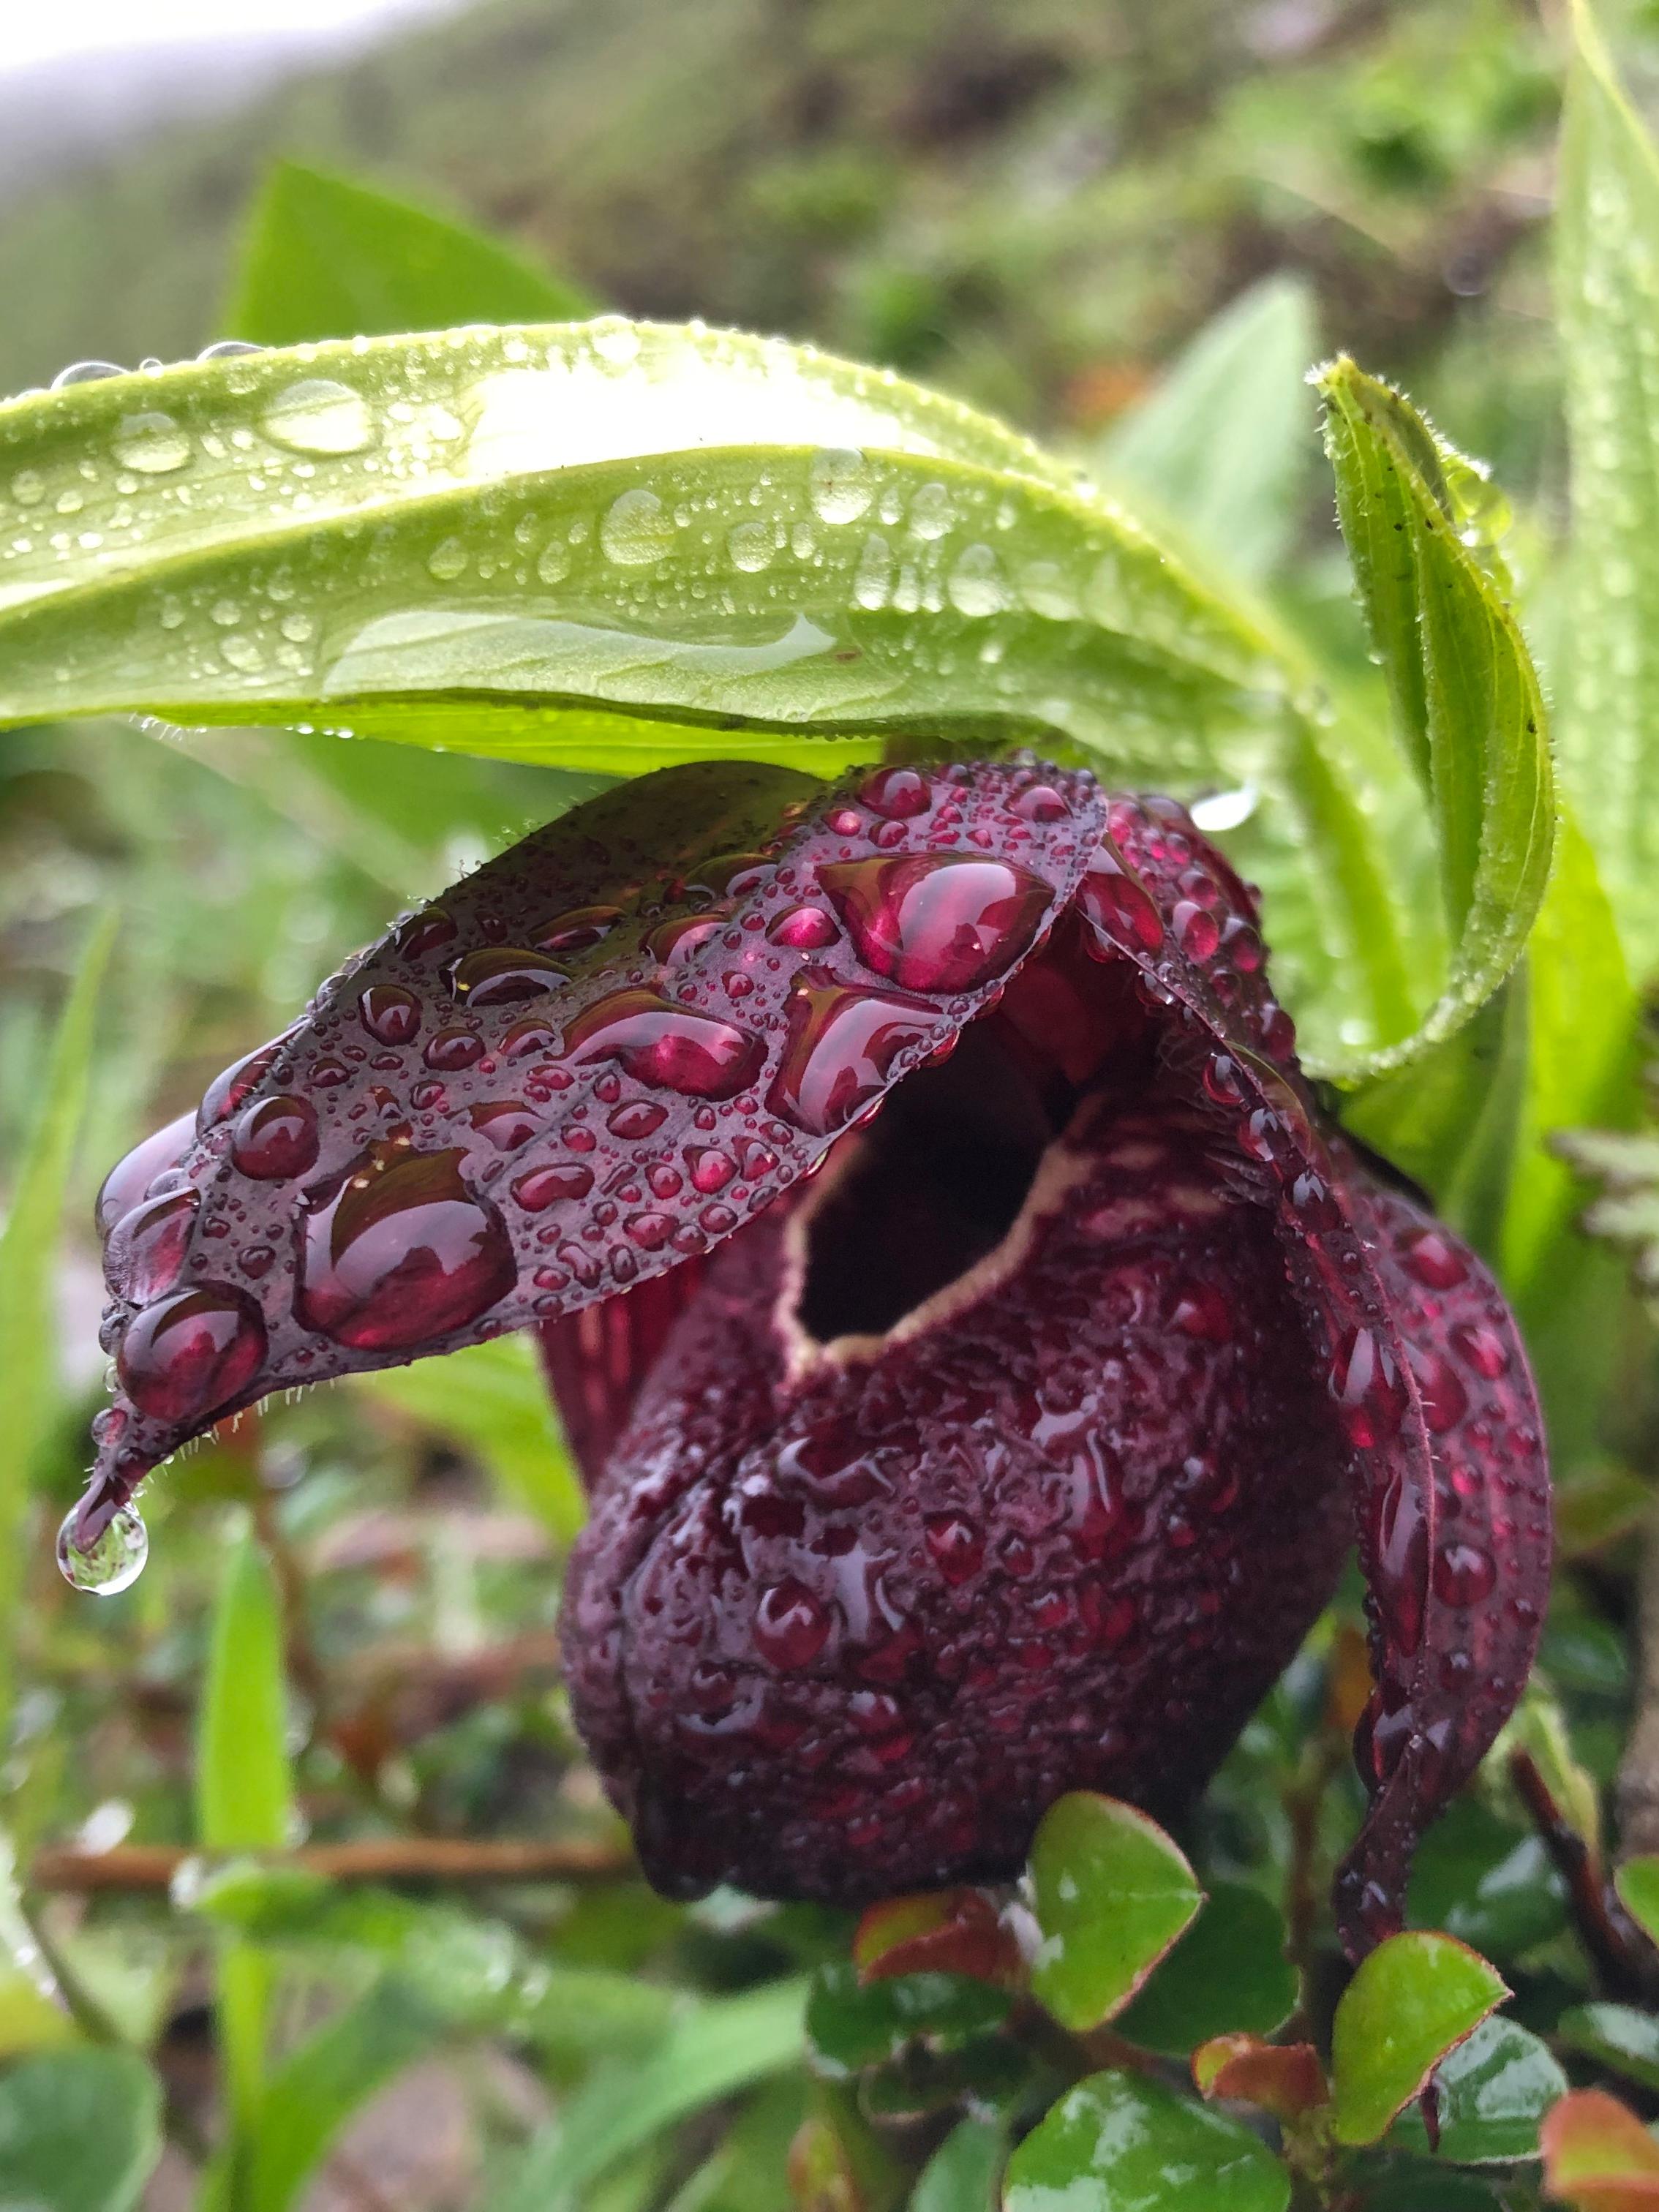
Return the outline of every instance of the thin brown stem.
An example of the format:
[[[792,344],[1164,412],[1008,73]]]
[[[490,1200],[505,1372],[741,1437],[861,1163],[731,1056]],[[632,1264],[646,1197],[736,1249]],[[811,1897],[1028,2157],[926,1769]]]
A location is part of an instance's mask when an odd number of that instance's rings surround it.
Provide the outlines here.
[[[310,1846],[272,1857],[271,1863],[343,1882],[373,1881],[467,1885],[522,1881],[582,1881],[624,1874],[633,1864],[631,1854],[611,1841],[509,1842],[408,1837]],[[166,1889],[182,1867],[204,1855],[178,1847],[125,1844],[100,1853],[53,1847],[37,1853],[28,1870],[27,1887],[37,1891],[104,1892]]]
[[[1565,1885],[1579,1937],[1609,1994],[1634,1998],[1652,1989],[1657,1966],[1653,1948],[1624,1906],[1589,1844],[1565,1816],[1532,1756],[1522,1749],[1511,1753],[1510,1765],[1512,1782]]]
[[[1620,1856],[1627,1857],[1659,1852],[1659,1506],[1650,1511],[1644,1534],[1638,1583],[1638,1635],[1639,1662],[1633,1718],[1618,1776],[1616,1794]]]

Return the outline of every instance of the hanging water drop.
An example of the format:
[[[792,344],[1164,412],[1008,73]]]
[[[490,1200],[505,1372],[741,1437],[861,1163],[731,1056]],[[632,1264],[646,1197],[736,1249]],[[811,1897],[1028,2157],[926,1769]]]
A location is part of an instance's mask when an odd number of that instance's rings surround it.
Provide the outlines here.
[[[56,1554],[60,1571],[74,1589],[101,1596],[112,1596],[131,1587],[145,1566],[149,1548],[149,1534],[140,1512],[131,1505],[121,1506],[85,1551],[75,1547],[74,1533],[80,1509],[77,1504],[64,1517],[57,1536]]]

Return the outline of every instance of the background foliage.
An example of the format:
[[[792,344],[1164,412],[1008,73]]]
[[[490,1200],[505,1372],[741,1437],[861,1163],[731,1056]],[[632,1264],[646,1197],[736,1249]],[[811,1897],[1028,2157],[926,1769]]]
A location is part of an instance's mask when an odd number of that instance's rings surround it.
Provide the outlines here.
[[[329,623],[356,592],[367,612],[417,606],[436,580],[485,608],[499,564],[557,559],[548,587],[620,621],[625,578],[580,552],[575,500],[606,514],[669,477],[601,445],[569,455],[509,409],[483,464],[407,488],[373,482],[335,397],[295,442],[294,364],[246,357],[167,372],[141,411],[223,437],[214,493],[181,520],[168,471],[134,463],[130,488],[98,476],[131,428],[132,387],[78,386],[1,420],[6,566],[0,569],[0,1361],[13,1418],[1,1483],[9,1876],[0,1896],[0,2191],[55,2212],[388,2203],[586,2212],[1587,2205],[1659,2203],[1655,1958],[1646,1853],[1628,1820],[1615,1893],[1611,1784],[1646,1711],[1632,1648],[1654,1460],[1651,1330],[1617,1244],[1659,1250],[1653,1139],[1639,1127],[1640,994],[1658,961],[1648,793],[1656,759],[1653,407],[1659,169],[1595,28],[1504,6],[479,11],[234,132],[181,135],[0,224],[0,277],[28,314],[0,380],[44,380],[74,354],[185,355],[227,333],[274,344],[480,321],[553,321],[594,306],[729,317],[830,342],[1009,412],[1057,440],[1057,459],[936,410],[925,418],[950,465],[893,463],[909,500],[943,473],[956,504],[951,559],[1006,504],[1001,582],[1011,679],[944,664],[947,629],[987,618],[983,567],[940,568],[941,602],[769,563],[745,619],[785,599],[884,654],[893,719],[943,698],[962,714],[1017,719],[1036,697],[1079,757],[1231,808],[1232,846],[1266,887],[1281,986],[1352,1123],[1428,1184],[1501,1266],[1546,1386],[1562,1488],[1562,1568],[1542,1667],[1501,1749],[1430,1841],[1413,1899],[1423,1929],[1347,1980],[1324,1902],[1358,1808],[1346,1737],[1364,1694],[1352,1595],[1322,1623],[1177,1844],[1103,1800],[1066,1801],[1034,1854],[1030,1973],[970,1898],[846,1917],[719,1895],[688,1911],[653,1898],[575,1746],[556,1682],[556,1562],[580,1515],[525,1346],[513,1340],[245,1420],[155,1486],[154,1559],[106,1605],[76,1598],[50,1561],[98,1397],[97,1287],[84,1204],[104,1164],[282,1024],[313,983],[400,907],[594,787],[696,743],[693,709],[817,723],[736,740],[820,767],[879,744],[880,716],[775,684],[763,700],[672,656],[647,700],[585,647],[558,682],[486,702],[487,658],[422,666],[395,652],[337,668]],[[479,337],[306,362],[374,406],[466,407],[521,362]],[[272,146],[437,175],[514,250],[308,168],[264,174]],[[275,442],[283,495],[384,510],[382,564],[361,575],[349,519],[306,523],[320,565],[296,594],[269,592],[301,511],[255,491]],[[783,535],[812,525],[782,462],[672,455],[680,495],[720,501],[722,525],[773,465]],[[625,389],[689,421],[702,366],[732,371],[703,338],[647,337]],[[872,389],[835,371],[780,445],[855,444]],[[1340,342],[1489,455],[1503,495],[1384,385],[1339,361],[1308,391],[1313,360]],[[1612,1181],[1587,1237],[1557,1133]],[[1641,90],[1653,29],[1639,9],[1614,27],[1620,69]],[[634,620],[690,618],[671,563]],[[223,245],[242,185],[264,178],[234,268]],[[237,643],[281,608],[295,659]],[[1352,574],[1329,522],[1320,398]],[[1432,2066],[1439,2145],[1413,2100]],[[1138,520],[1073,487],[1083,465]]]

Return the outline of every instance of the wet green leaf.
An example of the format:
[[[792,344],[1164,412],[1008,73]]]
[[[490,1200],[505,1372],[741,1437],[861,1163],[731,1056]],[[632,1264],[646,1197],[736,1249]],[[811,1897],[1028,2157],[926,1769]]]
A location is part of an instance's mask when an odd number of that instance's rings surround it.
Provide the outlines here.
[[[1659,957],[1659,397],[1649,353],[1659,295],[1659,162],[1650,135],[1624,95],[1587,0],[1575,0],[1570,12],[1575,40],[1562,143],[1556,264],[1558,302],[1565,373],[1573,520],[1558,732],[1563,776],[1598,857],[1634,970],[1645,978]]]
[[[1595,2002],[1569,2008],[1558,2021],[1555,2033],[1560,2043],[1650,2091],[1659,2092],[1659,2018],[1630,2006],[1610,2002]]]
[[[1352,2145],[1375,2142],[1423,2085],[1437,2064],[1480,2024],[1508,1994],[1505,1983],[1492,1966],[1467,1946],[1443,1935],[1412,1932],[1389,1938],[1363,1961],[1337,2007],[1333,2033],[1333,2124],[1337,2141]]]
[[[1258,1890],[1235,1882],[1215,1882],[1194,1922],[1128,2007],[1115,2019],[1116,2031],[1131,2041],[1167,2055],[1184,2057],[1205,2040],[1235,2031],[1268,2035],[1288,2018],[1297,2002],[1297,1978],[1285,1954],[1285,1929],[1282,1913]]]
[[[161,2087],[149,2068],[134,2053],[86,2049],[41,2053],[18,2060],[0,2074],[0,2200],[21,2212],[131,2212],[161,2151]]]
[[[1339,511],[1371,635],[1389,683],[1399,737],[1431,805],[1438,845],[1443,904],[1455,950],[1441,996],[1422,1026],[1428,1041],[1454,1034],[1494,990],[1516,962],[1540,908],[1549,873],[1554,825],[1553,784],[1542,700],[1525,644],[1506,599],[1507,580],[1490,548],[1494,493],[1399,394],[1341,359],[1321,371],[1317,384],[1327,402],[1327,442],[1337,479]]]
[[[1133,1807],[1091,1792],[1075,1792],[1057,1801],[1043,1819],[1032,1847],[1030,1866],[1036,1914],[1043,1939],[1030,1974],[1034,1992],[1062,2024],[1075,2030],[1091,2028],[1121,2011],[1197,1914],[1204,1894],[1182,1853],[1155,1822]]]
[[[1104,478],[1133,499],[1139,494],[1179,526],[1198,550],[1233,574],[1256,582],[1275,568],[1291,544],[1299,520],[1297,496],[1316,450],[1313,409],[1305,380],[1317,345],[1312,291],[1301,276],[1285,273],[1266,279],[1234,300],[1190,343],[1147,398],[1114,425],[1100,452],[1099,465]]]
[[[1615,1886],[1621,1899],[1650,1938],[1659,1944],[1659,1856],[1628,1858],[1616,1869]]]
[[[1483,1954],[1510,1956],[1549,1939],[1565,1924],[1565,1888],[1538,1837],[1507,1824],[1474,1796],[1458,1798],[1426,1836],[1416,1856],[1409,1893],[1409,1916],[1414,1923],[1454,1936]]]
[[[957,2124],[925,2166],[910,2198],[910,2212],[997,2212],[997,2186],[1006,2154],[1006,2136],[1000,2125],[983,2120],[966,2119]]]
[[[276,164],[252,213],[236,292],[225,319],[232,335],[264,345],[435,330],[458,325],[574,319],[594,313],[596,303],[576,288],[544,275],[509,249],[463,226],[356,182],[286,161]]]
[[[1005,2212],[1283,2212],[1291,2198],[1290,2175],[1258,2137],[1236,2121],[1140,2076],[1109,2071],[1089,2076],[1066,2093],[1015,2151],[1009,2163],[1004,2196]]]
[[[805,2014],[806,2034],[821,2069],[833,2079],[895,2057],[911,2040],[922,2039],[939,2051],[957,2050],[1006,2020],[1012,2002],[1008,1992],[961,1975],[933,1972],[902,1975],[863,1984],[851,1960],[835,1960],[822,1967],[813,1979]]]
[[[1439,2156],[1455,2164],[1474,2165],[1535,2160],[1539,2154],[1539,2130],[1544,2115],[1568,2089],[1567,2076],[1544,2042],[1516,2022],[1490,2017],[1443,2060],[1435,2075],[1440,2128]],[[1402,2113],[1390,2138],[1428,2152],[1426,2130],[1420,2113],[1412,2106]]]

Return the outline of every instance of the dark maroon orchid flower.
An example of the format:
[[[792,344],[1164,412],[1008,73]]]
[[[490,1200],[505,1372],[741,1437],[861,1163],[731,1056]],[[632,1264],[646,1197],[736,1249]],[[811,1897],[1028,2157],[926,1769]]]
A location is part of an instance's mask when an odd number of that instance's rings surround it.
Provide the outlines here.
[[[535,1326],[593,1507],[572,1560],[564,1640],[577,1718],[653,1881],[681,1895],[728,1880],[759,1893],[846,1901],[1015,1871],[1044,1808],[1068,1788],[1105,1789],[1168,1817],[1193,1799],[1328,1598],[1352,1531],[1369,1585],[1376,1688],[1358,1751],[1372,1805],[1338,1884],[1342,1931],[1355,1952],[1397,1925],[1413,1845],[1512,1710],[1533,1655],[1549,1553],[1547,1477],[1537,1407],[1516,1327],[1481,1264],[1318,1113],[1267,981],[1255,898],[1176,805],[1104,794],[1089,776],[1012,763],[866,772],[830,791],[783,771],[705,763],[622,787],[524,841],[326,984],[301,1023],[222,1076],[201,1106],[123,1161],[100,1194],[119,1391],[98,1423],[99,1467],[65,1541],[94,1547],[147,1470],[191,1437],[270,1391]]]

